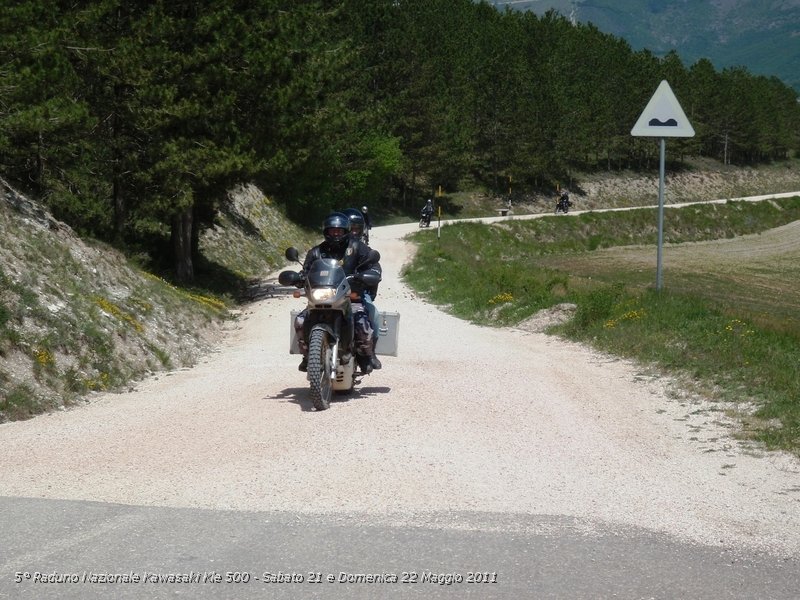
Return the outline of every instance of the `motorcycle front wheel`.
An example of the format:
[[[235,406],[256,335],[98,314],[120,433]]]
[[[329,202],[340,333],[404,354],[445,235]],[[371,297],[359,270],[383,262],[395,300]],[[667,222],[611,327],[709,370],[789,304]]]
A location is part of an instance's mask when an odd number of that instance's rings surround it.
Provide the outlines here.
[[[314,329],[311,333],[309,342],[308,365],[308,375],[310,383],[311,400],[316,410],[321,411],[329,408],[332,393],[331,364],[331,346],[328,333],[321,329]]]

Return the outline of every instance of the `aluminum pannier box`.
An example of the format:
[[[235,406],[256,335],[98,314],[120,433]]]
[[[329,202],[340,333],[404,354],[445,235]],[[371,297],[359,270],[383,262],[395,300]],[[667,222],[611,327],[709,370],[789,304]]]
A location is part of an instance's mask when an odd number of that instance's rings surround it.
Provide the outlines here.
[[[378,355],[397,356],[398,352],[399,336],[399,326],[400,314],[396,312],[383,312],[379,311],[378,316],[377,331],[378,337],[375,352]]]
[[[376,355],[397,356],[399,339],[399,324],[400,314],[395,312],[378,311],[377,332],[378,338],[375,350]],[[292,310],[290,314],[290,354],[300,354],[300,351],[294,326],[294,322],[295,318],[300,311]]]

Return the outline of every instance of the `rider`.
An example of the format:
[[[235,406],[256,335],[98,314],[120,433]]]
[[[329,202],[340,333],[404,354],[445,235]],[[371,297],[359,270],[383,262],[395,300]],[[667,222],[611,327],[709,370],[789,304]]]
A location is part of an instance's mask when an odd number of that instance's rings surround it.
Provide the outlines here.
[[[340,211],[348,217],[349,221],[349,226],[348,228],[352,237],[364,243],[369,243],[365,240],[366,226],[365,219],[362,212],[354,208],[348,208]]]
[[[434,212],[434,208],[432,203],[432,199],[428,198],[426,205],[423,208],[421,212],[422,217],[424,217],[426,221],[426,225],[430,226],[431,219]]]
[[[368,245],[368,241],[363,213],[353,207],[340,211],[348,217],[350,234],[352,238]],[[377,343],[377,334],[378,312],[377,308],[374,303],[378,290],[378,285],[376,285],[365,288],[363,297],[368,315],[373,328],[373,338]]]
[[[565,212],[568,210],[571,205],[569,198],[569,194],[567,190],[563,189],[560,194],[558,202],[558,207]]]
[[[369,262],[370,248],[350,235],[348,216],[335,211],[324,220],[322,229],[324,241],[310,250],[306,255],[303,266],[303,272],[308,272],[313,262],[319,258],[333,258],[339,261],[347,275],[370,272],[380,276],[382,271],[379,262]],[[356,350],[356,359],[362,372],[368,374],[374,369],[379,369],[383,366],[375,355],[373,342],[374,332],[363,302],[353,302],[352,306],[354,323],[354,331]],[[303,310],[295,317],[294,326],[303,358],[298,368],[302,371],[307,371],[308,349],[304,339],[303,324],[308,310]],[[359,285],[358,279],[350,281],[354,292],[364,292],[363,285]]]
[[[365,205],[361,207],[361,212],[364,219],[366,232],[367,231],[371,230],[372,226],[371,222],[371,218],[368,212],[368,207]]]

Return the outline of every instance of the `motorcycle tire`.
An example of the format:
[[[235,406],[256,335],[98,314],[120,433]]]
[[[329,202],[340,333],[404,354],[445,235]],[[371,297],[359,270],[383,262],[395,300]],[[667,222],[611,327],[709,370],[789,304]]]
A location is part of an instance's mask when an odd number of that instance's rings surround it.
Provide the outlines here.
[[[318,412],[329,409],[332,392],[332,381],[331,377],[332,369],[332,352],[328,333],[321,329],[313,329],[309,341],[308,364],[308,376],[310,384],[310,393],[312,404]]]

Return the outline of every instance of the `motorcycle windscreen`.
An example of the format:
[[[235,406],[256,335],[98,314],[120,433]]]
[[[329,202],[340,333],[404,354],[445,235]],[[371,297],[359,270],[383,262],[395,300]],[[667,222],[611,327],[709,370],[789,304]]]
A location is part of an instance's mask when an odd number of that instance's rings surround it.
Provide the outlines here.
[[[341,282],[345,277],[344,270],[336,259],[323,258],[315,260],[312,264],[307,276],[308,282],[311,288],[324,287],[338,287]]]

